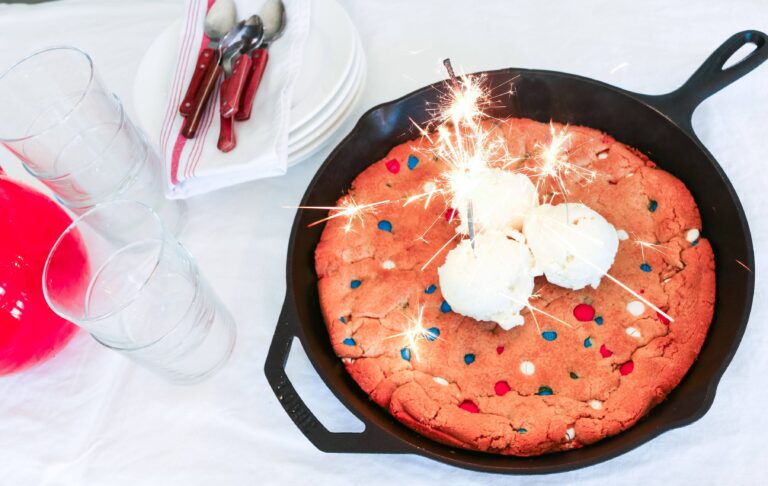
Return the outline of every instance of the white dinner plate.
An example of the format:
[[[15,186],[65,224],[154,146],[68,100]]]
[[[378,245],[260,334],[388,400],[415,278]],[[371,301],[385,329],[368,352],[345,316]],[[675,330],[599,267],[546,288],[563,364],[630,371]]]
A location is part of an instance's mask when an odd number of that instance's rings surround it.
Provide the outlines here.
[[[357,103],[363,91],[363,87],[365,83],[366,70],[366,63],[363,58],[357,74],[358,80],[355,84],[356,87],[354,92],[346,98],[346,103],[338,109],[337,115],[331,118],[326,125],[315,130],[314,135],[300,145],[289,146],[288,164],[289,168],[305,160],[311,155],[325,147],[328,143],[332,139],[343,123],[350,114]]]
[[[314,134],[319,128],[327,125],[330,120],[338,116],[338,111],[345,106],[345,103],[357,90],[362,77],[359,75],[360,67],[363,63],[362,47],[361,46],[356,50],[361,53],[356,55],[352,71],[349,77],[341,87],[335,97],[329,100],[327,104],[323,106],[316,116],[302,125],[292,130],[289,134],[289,153],[291,147],[302,143],[306,139]]]

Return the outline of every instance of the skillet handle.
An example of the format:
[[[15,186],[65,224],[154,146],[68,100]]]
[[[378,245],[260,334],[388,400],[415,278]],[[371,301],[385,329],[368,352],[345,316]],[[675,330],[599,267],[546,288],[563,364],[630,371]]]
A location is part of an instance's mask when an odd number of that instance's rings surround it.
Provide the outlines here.
[[[692,133],[691,118],[696,107],[705,99],[753,70],[768,58],[768,36],[764,33],[754,30],[747,30],[733,35],[714,51],[682,86],[673,92],[662,95],[644,95],[640,97],[666,115],[680,126]],[[726,63],[736,51],[748,44],[754,44],[756,48],[744,58],[728,68],[722,69]]]
[[[298,322],[293,303],[288,296],[281,312],[272,342],[269,349],[264,369],[268,381],[280,403],[299,429],[315,447],[324,452],[353,453],[405,453],[403,445],[396,441],[386,432],[379,429],[361,418],[365,424],[365,431],[358,433],[341,432],[341,433],[331,432],[320,422],[306,405],[296,391],[285,372],[285,366],[291,350],[291,346],[297,333],[295,329]]]

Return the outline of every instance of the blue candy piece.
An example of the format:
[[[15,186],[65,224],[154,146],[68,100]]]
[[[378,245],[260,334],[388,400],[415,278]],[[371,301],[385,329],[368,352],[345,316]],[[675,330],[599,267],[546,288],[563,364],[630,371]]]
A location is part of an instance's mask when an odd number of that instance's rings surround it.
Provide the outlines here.
[[[447,313],[451,311],[452,310],[451,306],[446,302],[448,301],[443,301],[441,305],[440,309],[443,313]]]
[[[571,379],[577,379],[579,378],[578,374],[572,371],[568,373]]]
[[[523,434],[527,433],[527,429],[523,428],[518,428],[517,431],[518,433]]]
[[[352,280],[350,284],[350,286],[352,289],[356,289],[360,286],[362,282],[359,280]]]
[[[346,338],[343,340],[343,344],[350,346],[354,346],[356,345],[356,341],[352,338]]]
[[[471,353],[469,353],[464,356],[464,360],[465,364],[469,365],[473,363],[475,360],[475,355]]]
[[[339,319],[340,322],[345,324],[346,322],[346,320],[344,316],[341,316]]]
[[[691,243],[691,246],[695,246],[699,243],[699,239],[697,239]]]
[[[411,170],[415,169],[419,162],[419,159],[415,156],[410,154],[407,160],[407,165],[410,170]]]
[[[557,339],[557,333],[554,331],[546,331],[542,333],[542,337],[546,340],[549,341],[553,341]]]
[[[438,287],[434,284],[431,284],[430,286],[426,288],[424,292],[427,294],[431,294],[435,292],[437,288]]]
[[[378,222],[378,229],[388,232],[392,232],[392,224],[390,221],[386,220],[382,220]]]
[[[553,395],[553,392],[551,388],[547,386],[540,386],[539,391],[538,389],[537,395],[542,396],[548,396]]]
[[[410,361],[411,359],[411,352],[408,347],[403,347],[400,352],[402,359],[406,361]]]
[[[592,346],[591,337],[587,337],[584,341],[583,345],[584,345],[585,348],[588,348]]]
[[[657,210],[658,206],[658,202],[655,200],[651,200],[648,206],[648,210],[651,212],[655,212]]]
[[[604,321],[603,317],[601,316],[597,316],[594,320],[597,325],[602,325]]]
[[[650,272],[652,268],[651,267],[648,263],[644,263],[640,265],[640,269],[644,272]]]
[[[440,333],[440,332],[439,328],[435,327],[431,327],[424,333],[424,337],[429,341],[434,341],[439,337]]]

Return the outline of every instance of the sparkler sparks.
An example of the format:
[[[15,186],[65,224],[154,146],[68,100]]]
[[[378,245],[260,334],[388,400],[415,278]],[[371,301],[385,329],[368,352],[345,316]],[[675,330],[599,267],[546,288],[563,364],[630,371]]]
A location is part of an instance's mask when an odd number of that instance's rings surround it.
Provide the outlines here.
[[[329,216],[310,223],[307,227],[312,227],[335,218],[346,217],[347,221],[343,227],[345,233],[352,231],[354,223],[358,221],[361,226],[364,226],[364,220],[363,215],[367,212],[373,212],[376,207],[390,203],[389,200],[380,201],[366,204],[358,204],[353,197],[349,196],[338,206],[299,206],[294,208],[301,209],[320,210],[329,211]]]
[[[652,243],[641,239],[633,234],[633,242],[640,248],[642,261],[646,263],[645,250],[646,249],[654,251],[666,256],[666,248],[664,245]]]
[[[550,140],[548,144],[537,144],[537,152],[534,158],[536,164],[534,168],[528,169],[537,180],[537,190],[544,183],[549,181],[555,184],[563,196],[567,196],[569,191],[565,181],[574,180],[590,183],[594,181],[597,173],[593,170],[570,162],[568,155],[571,148],[572,138],[567,126],[556,130],[554,124],[550,121]]]
[[[419,347],[419,340],[435,341],[439,337],[439,332],[427,327],[424,322],[424,306],[417,304],[417,312],[415,316],[402,313],[405,320],[406,330],[386,337],[384,339],[402,338],[406,341],[406,346],[414,356],[417,362],[421,360],[418,353]]]

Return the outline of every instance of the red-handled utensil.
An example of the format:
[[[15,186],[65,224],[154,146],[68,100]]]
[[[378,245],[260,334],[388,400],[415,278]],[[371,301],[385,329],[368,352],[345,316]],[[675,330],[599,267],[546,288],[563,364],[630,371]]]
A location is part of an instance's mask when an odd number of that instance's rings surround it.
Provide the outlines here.
[[[255,97],[266,67],[269,55],[267,48],[254,49],[250,56],[252,66],[250,71],[244,92],[240,99],[240,104],[235,116],[235,120],[240,121],[248,120],[250,118]]]
[[[241,103],[235,116],[235,120],[242,121],[250,118],[255,97],[266,67],[268,59],[268,46],[283,34],[287,21],[283,0],[267,0],[260,11],[260,16],[264,26],[264,34],[262,43],[253,47],[259,47],[251,52],[252,66],[246,87],[246,91],[241,98]]]
[[[202,50],[198,57],[196,66],[184,97],[179,108],[179,113],[183,116],[188,116],[192,113],[194,100],[200,88],[206,72],[214,65],[218,63],[219,56],[217,50],[209,47]]]
[[[236,113],[240,105],[240,100],[250,73],[252,61],[250,56],[246,55],[239,55],[234,62],[232,74],[227,80],[226,85],[226,89],[222,88],[221,95],[220,113],[222,117],[233,117]]]
[[[181,132],[185,138],[194,138],[200,123],[201,119],[217,81],[223,70],[222,66],[218,62],[205,72],[198,91],[191,103],[189,114],[184,121]]]
[[[221,122],[219,137],[217,144],[218,149],[223,152],[228,152],[235,148],[237,143],[234,127],[234,121],[233,117],[228,117],[220,116],[220,124]]]

